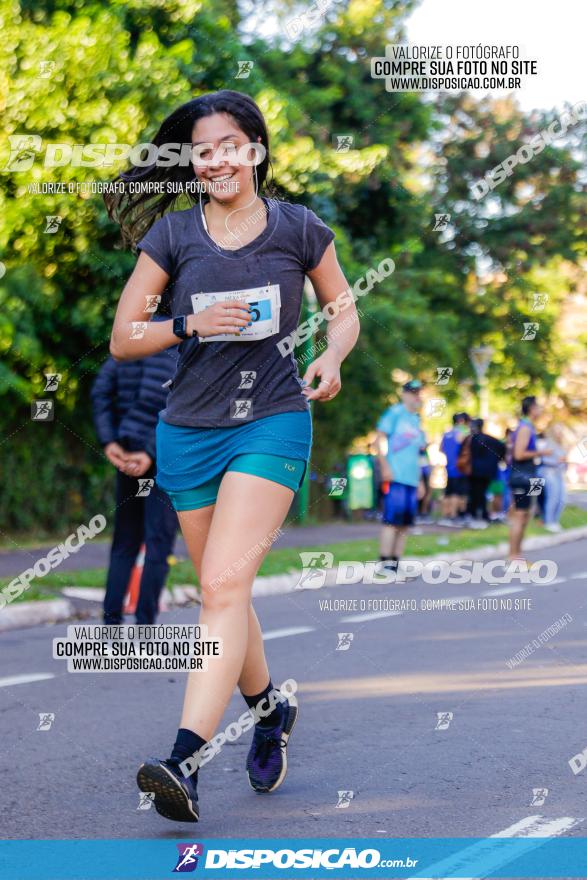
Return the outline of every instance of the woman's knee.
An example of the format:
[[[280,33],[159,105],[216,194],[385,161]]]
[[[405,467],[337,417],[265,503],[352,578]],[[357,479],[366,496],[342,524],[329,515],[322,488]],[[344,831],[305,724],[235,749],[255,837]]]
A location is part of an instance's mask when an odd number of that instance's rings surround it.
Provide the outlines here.
[[[206,571],[204,568],[201,579],[202,605],[207,609],[220,610],[233,607],[240,606],[247,610],[250,603],[252,584],[249,578],[239,573]]]

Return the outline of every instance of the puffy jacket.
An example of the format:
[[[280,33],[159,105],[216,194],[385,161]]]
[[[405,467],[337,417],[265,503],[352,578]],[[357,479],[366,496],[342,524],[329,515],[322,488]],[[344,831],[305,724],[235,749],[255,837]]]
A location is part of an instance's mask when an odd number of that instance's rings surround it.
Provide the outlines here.
[[[168,389],[161,386],[173,378],[176,369],[177,351],[176,346],[141,360],[118,362],[110,356],[100,369],[92,387],[91,396],[94,423],[100,444],[104,446],[115,441],[128,451],[146,451],[154,461],[155,457],[155,431],[159,412],[165,407]]]

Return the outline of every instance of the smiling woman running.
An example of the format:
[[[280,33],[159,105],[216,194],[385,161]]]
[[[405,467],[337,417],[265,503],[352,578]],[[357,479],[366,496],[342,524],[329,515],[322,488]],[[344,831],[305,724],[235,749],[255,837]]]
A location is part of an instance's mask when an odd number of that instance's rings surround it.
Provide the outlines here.
[[[178,514],[183,535],[201,585],[202,605],[199,623],[207,627],[208,638],[222,640],[222,657],[208,659],[208,669],[189,672],[179,732],[169,759],[144,761],[137,774],[139,788],[154,793],[156,810],[169,820],[198,821],[197,772],[186,775],[189,759],[211,740],[237,684],[249,707],[261,707],[246,765],[250,785],[256,792],[272,792],[283,782],[287,768],[286,746],[298,712],[296,697],[274,690],[267,667],[260,625],[251,603],[252,583],[277,529],[281,526],[304,476],[311,448],[310,400],[329,401],[341,391],[340,364],[355,345],[359,327],[354,304],[347,295],[344,309],[330,308],[327,349],[309,367],[302,381],[290,346],[277,344],[295,331],[299,321],[305,275],[310,278],[322,308],[349,288],[336,257],[333,231],[304,206],[258,196],[269,167],[268,133],[262,114],[252,98],[231,90],[197,97],[177,109],[162,124],[152,144],[192,144],[191,163],[186,166],[136,168],[120,176],[124,181],[147,184],[142,195],[105,196],[110,216],[120,223],[125,241],[137,247],[141,254],[120,298],[112,331],[111,352],[117,360],[138,359],[181,343],[177,370],[157,430],[157,484],[168,493]],[[188,210],[168,210],[177,196],[165,192],[154,199],[152,182],[189,182],[199,181],[201,199]],[[168,290],[173,319],[149,323],[148,304]],[[257,165],[242,159],[253,151]]]

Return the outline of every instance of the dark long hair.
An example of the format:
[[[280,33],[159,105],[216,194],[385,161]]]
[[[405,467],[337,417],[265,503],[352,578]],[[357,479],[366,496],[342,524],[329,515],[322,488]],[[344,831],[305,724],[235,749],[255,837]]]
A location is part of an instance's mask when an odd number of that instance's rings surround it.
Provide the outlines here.
[[[177,200],[187,198],[190,203],[195,204],[199,196],[185,187],[196,180],[192,163],[163,166],[154,162],[144,167],[134,166],[129,170],[119,174],[115,182],[124,182],[124,191],[103,194],[109,217],[121,226],[123,244],[134,249],[135,245],[146,233],[154,221],[172,207]],[[230,90],[222,90],[200,96],[180,106],[165,119],[150,143],[156,147],[166,144],[191,144],[193,127],[199,119],[218,113],[228,113],[253,144],[259,139],[266,152],[262,161],[257,167],[257,175],[260,192],[267,179],[268,170],[271,166],[269,151],[269,139],[265,120],[258,106],[248,95]],[[144,187],[139,187],[139,192],[131,193],[126,185],[131,182],[143,184],[172,182],[183,185],[183,193],[171,192],[151,193]]]

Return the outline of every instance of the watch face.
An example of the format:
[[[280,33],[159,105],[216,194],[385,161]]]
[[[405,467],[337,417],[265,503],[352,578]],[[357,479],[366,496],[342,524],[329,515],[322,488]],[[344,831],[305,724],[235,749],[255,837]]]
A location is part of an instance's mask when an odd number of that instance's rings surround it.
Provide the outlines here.
[[[173,324],[173,331],[175,335],[181,338],[185,338],[187,334],[186,333],[186,320],[185,316],[179,316],[174,319]]]

